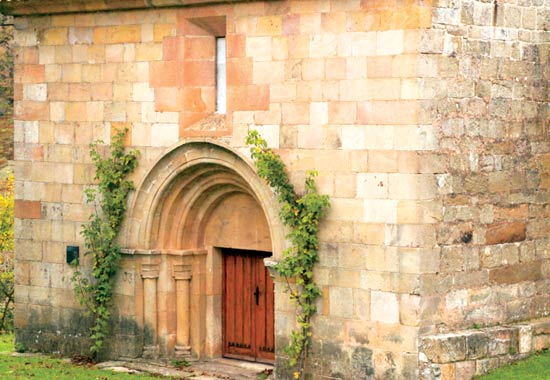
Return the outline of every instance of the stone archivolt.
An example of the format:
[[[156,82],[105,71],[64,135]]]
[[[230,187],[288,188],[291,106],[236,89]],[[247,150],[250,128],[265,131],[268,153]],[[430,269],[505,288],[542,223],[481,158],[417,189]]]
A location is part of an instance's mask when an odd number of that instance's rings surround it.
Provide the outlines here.
[[[192,141],[172,147],[153,167],[139,186],[131,205],[128,218],[122,234],[126,265],[140,271],[134,278],[135,309],[127,312],[142,325],[144,333],[144,357],[171,356],[183,356],[208,357],[219,356],[221,350],[222,296],[222,247],[273,252],[275,257],[280,255],[283,234],[278,221],[277,209],[270,191],[245,160],[225,146],[207,141]]]

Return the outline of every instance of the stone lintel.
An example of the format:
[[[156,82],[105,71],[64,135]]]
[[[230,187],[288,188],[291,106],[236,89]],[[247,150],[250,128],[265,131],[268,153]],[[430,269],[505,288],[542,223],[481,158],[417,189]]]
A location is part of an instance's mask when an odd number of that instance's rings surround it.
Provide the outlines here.
[[[163,249],[156,251],[163,255],[182,256],[196,256],[205,255],[209,252],[208,251],[203,249],[187,250],[166,249]]]
[[[111,0],[107,1],[103,0],[13,0],[0,0],[0,13],[17,16],[45,15],[50,14],[79,13],[105,11],[115,11],[164,8],[169,7],[185,7],[219,3],[236,3],[250,0]]]

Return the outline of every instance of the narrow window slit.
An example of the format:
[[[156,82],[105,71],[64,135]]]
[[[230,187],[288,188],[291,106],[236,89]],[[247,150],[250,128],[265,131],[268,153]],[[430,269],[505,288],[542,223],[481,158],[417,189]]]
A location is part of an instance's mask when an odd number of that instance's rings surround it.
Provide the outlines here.
[[[226,114],[226,41],[225,37],[217,37],[216,40],[216,113],[222,114]]]

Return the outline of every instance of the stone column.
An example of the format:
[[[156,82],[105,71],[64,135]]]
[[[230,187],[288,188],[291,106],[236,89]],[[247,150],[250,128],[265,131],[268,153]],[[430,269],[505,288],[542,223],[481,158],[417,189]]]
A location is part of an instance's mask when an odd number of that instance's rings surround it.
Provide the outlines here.
[[[142,264],[143,293],[144,301],[144,348],[143,357],[151,359],[158,357],[157,325],[158,321],[157,285],[157,280],[159,276],[159,270],[158,265],[152,264]]]
[[[177,314],[176,319],[177,326],[176,333],[176,356],[181,357],[191,357],[190,336],[190,284],[192,276],[192,269],[190,265],[175,264],[174,267],[174,278],[176,282],[176,310]]]

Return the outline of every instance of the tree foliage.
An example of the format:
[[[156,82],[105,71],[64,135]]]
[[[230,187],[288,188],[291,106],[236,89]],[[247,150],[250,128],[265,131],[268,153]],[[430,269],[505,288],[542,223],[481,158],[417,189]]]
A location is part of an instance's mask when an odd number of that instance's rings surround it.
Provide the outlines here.
[[[13,28],[12,23],[14,19],[10,16],[0,15],[0,167],[13,158],[13,103],[14,99],[13,94],[13,76],[14,68],[13,63],[14,59],[13,46]]]
[[[318,231],[319,223],[329,206],[329,197],[318,193],[315,184],[316,173],[312,171],[306,173],[305,192],[300,197],[296,192],[288,177],[285,164],[280,157],[269,148],[266,141],[261,137],[257,131],[251,131],[248,135],[246,141],[251,148],[251,154],[261,178],[265,179],[275,192],[281,207],[279,214],[284,225],[288,227],[290,231],[287,237],[291,244],[283,253],[283,259],[275,266],[279,274],[287,279],[287,291],[292,302],[296,303],[296,321],[297,327],[291,334],[290,344],[286,347],[286,351],[289,356],[291,366],[296,366],[295,378],[303,378],[306,359],[311,338],[311,318],[317,311],[315,303],[321,292],[314,280],[313,268],[319,259],[318,252],[319,248]]]
[[[122,141],[127,131],[126,129],[117,133],[113,138],[109,155],[102,154],[103,142],[98,141],[90,145],[90,155],[96,167],[95,179],[99,182],[97,187],[91,187],[86,190],[86,197],[88,202],[96,205],[97,211],[90,216],[90,220],[83,228],[82,232],[86,248],[85,254],[91,256],[93,261],[91,278],[85,277],[81,271],[76,271],[72,279],[75,292],[80,302],[94,318],[91,337],[94,343],[90,350],[92,355],[97,356],[103,347],[104,342],[109,332],[109,324],[111,313],[114,281],[119,267],[120,249],[115,243],[115,239],[119,231],[126,212],[128,195],[134,188],[134,184],[126,178],[136,168],[138,152],[134,150],[126,152]]]
[[[8,332],[13,330],[13,309],[14,287],[14,235],[13,231],[14,225],[14,175],[10,173],[0,188],[0,332]]]

